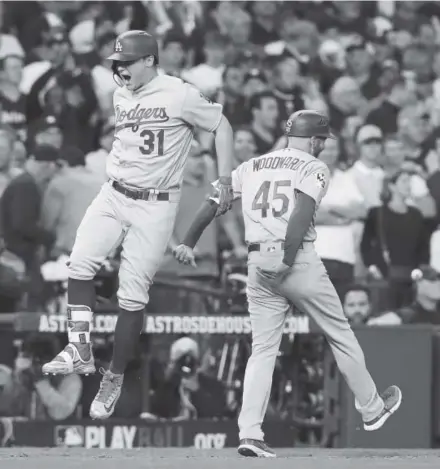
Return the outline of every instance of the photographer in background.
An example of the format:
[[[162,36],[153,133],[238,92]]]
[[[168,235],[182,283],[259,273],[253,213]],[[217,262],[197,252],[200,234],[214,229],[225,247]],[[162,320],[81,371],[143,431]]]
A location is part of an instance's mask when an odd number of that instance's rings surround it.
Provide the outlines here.
[[[170,352],[170,358],[162,380],[159,384],[151,401],[151,413],[163,418],[171,418],[177,420],[185,420],[201,418],[220,418],[224,415],[226,408],[226,394],[222,383],[202,372],[200,368],[199,356],[200,354],[198,344],[192,339],[188,337],[182,337],[172,344]]]
[[[46,336],[42,334],[30,334],[23,342],[15,362],[12,378],[5,389],[3,389],[2,399],[6,399],[10,405],[10,416],[21,416],[36,420],[52,419],[58,421],[65,420],[73,415],[79,402],[82,391],[82,385],[81,378],[74,374],[63,376],[43,376],[41,369],[42,364],[61,349],[57,339],[52,336]]]

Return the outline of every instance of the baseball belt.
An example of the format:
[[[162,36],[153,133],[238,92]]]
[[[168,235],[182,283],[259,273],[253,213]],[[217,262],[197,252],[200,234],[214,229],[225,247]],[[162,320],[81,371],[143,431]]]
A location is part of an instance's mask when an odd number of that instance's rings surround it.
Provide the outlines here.
[[[164,201],[170,201],[170,196],[169,192],[162,192],[150,189],[140,190],[136,190],[125,187],[115,181],[110,181],[111,186],[117,191],[125,196],[134,200],[143,200],[147,201],[151,200]]]

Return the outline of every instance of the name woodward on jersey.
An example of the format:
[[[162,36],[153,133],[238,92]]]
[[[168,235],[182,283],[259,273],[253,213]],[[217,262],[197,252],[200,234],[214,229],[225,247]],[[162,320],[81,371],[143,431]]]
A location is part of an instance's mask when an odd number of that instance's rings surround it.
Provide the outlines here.
[[[265,169],[281,169],[298,170],[305,162],[305,161],[290,156],[284,157],[280,157],[266,157],[253,160],[253,171],[256,172]]]
[[[147,315],[143,333],[154,334],[189,334],[193,333],[224,334],[251,334],[251,324],[249,316],[183,316],[161,315]],[[67,317],[58,315],[50,315],[42,314],[39,319],[38,331],[43,332],[67,332]],[[91,333],[113,333],[116,325],[117,315],[107,315],[95,315],[93,319]],[[284,334],[301,333],[306,333],[310,332],[309,320],[307,316],[287,316],[284,328]]]
[[[124,109],[118,104],[115,108],[115,130],[117,131],[126,128],[131,128],[133,132],[137,132],[141,124],[155,124],[167,122],[169,119],[165,108],[161,107],[145,108],[137,104],[136,107],[129,109],[128,111]]]

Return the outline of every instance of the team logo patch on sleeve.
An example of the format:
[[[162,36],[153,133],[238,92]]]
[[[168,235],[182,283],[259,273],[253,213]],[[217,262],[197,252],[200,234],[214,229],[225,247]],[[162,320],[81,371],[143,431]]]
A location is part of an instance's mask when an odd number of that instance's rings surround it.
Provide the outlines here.
[[[324,190],[326,184],[325,175],[322,173],[318,173],[315,175],[318,187],[323,188]]]

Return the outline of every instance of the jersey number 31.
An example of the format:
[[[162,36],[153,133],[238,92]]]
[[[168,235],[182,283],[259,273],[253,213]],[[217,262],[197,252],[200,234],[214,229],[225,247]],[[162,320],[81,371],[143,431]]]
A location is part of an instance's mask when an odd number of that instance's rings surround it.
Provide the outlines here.
[[[140,152],[145,155],[149,155],[153,153],[153,152],[157,153],[157,156],[163,156],[164,150],[164,129],[157,132],[154,132],[150,130],[143,130],[139,135],[144,138],[143,145],[139,147]]]
[[[291,188],[291,180],[281,180],[272,182],[270,181],[264,181],[261,185],[256,194],[252,203],[252,210],[260,210],[262,219],[268,217],[268,212],[271,207],[272,203],[278,200],[282,202],[279,211],[272,207],[272,216],[276,218],[282,217],[288,210],[290,200],[288,196],[279,189],[284,188]]]

